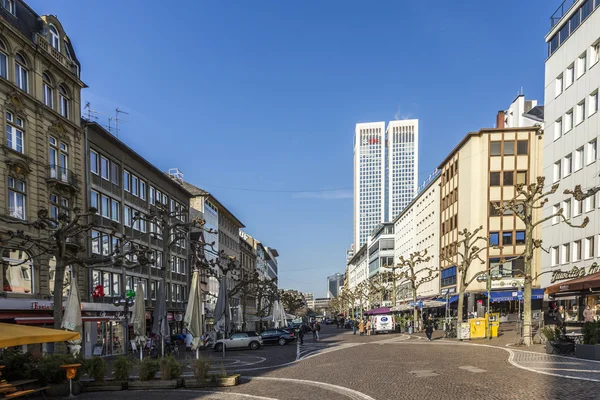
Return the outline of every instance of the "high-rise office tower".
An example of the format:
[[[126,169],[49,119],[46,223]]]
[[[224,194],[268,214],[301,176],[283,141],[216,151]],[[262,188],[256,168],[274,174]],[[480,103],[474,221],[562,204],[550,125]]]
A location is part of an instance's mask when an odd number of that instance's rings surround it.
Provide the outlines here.
[[[354,239],[355,249],[359,249],[366,242],[371,231],[380,224],[394,219],[412,199],[417,190],[418,160],[418,120],[399,120],[390,122],[386,130],[385,122],[360,123],[356,125],[354,143]]]

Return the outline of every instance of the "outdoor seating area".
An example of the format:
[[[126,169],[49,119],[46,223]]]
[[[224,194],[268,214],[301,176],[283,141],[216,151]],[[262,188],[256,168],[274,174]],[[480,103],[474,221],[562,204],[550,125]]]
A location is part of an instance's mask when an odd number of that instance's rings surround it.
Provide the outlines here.
[[[31,395],[36,393],[40,393],[45,400],[45,391],[51,387],[49,386],[37,386],[38,380],[36,379],[26,379],[22,380],[11,382],[0,383],[0,392],[4,397],[6,399],[12,399]]]

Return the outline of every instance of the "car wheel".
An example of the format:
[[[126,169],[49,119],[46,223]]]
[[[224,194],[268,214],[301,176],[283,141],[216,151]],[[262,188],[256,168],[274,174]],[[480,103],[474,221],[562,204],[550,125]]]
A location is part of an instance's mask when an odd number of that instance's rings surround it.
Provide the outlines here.
[[[258,342],[254,341],[250,343],[249,346],[251,350],[257,350],[260,346],[260,344]]]
[[[223,350],[223,344],[221,343],[217,343],[215,347],[215,351],[220,352],[224,351]]]
[[[287,343],[286,339],[282,337],[283,338],[279,338],[278,343],[278,344],[283,346],[284,345]]]

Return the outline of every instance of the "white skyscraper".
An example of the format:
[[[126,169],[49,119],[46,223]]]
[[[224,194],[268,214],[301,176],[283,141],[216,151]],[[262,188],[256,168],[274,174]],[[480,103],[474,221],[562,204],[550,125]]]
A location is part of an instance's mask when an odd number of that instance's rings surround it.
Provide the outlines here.
[[[356,125],[354,143],[354,237],[355,249],[360,248],[367,240],[373,229],[381,223],[393,220],[412,199],[417,190],[418,160],[418,120],[400,120],[390,122],[386,131],[385,122],[360,123]]]

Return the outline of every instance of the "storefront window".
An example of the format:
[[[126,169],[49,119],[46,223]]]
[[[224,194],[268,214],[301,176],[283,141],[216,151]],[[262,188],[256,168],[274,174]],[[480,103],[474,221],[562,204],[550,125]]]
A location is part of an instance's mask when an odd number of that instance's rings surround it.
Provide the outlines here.
[[[122,321],[109,321],[105,322],[96,322],[96,345],[94,346],[93,353],[96,356],[107,356],[124,354],[124,326]]]
[[[4,286],[3,289],[6,292],[34,294],[34,270],[30,255],[26,252],[18,250],[5,250],[3,254],[3,265],[2,269]]]

